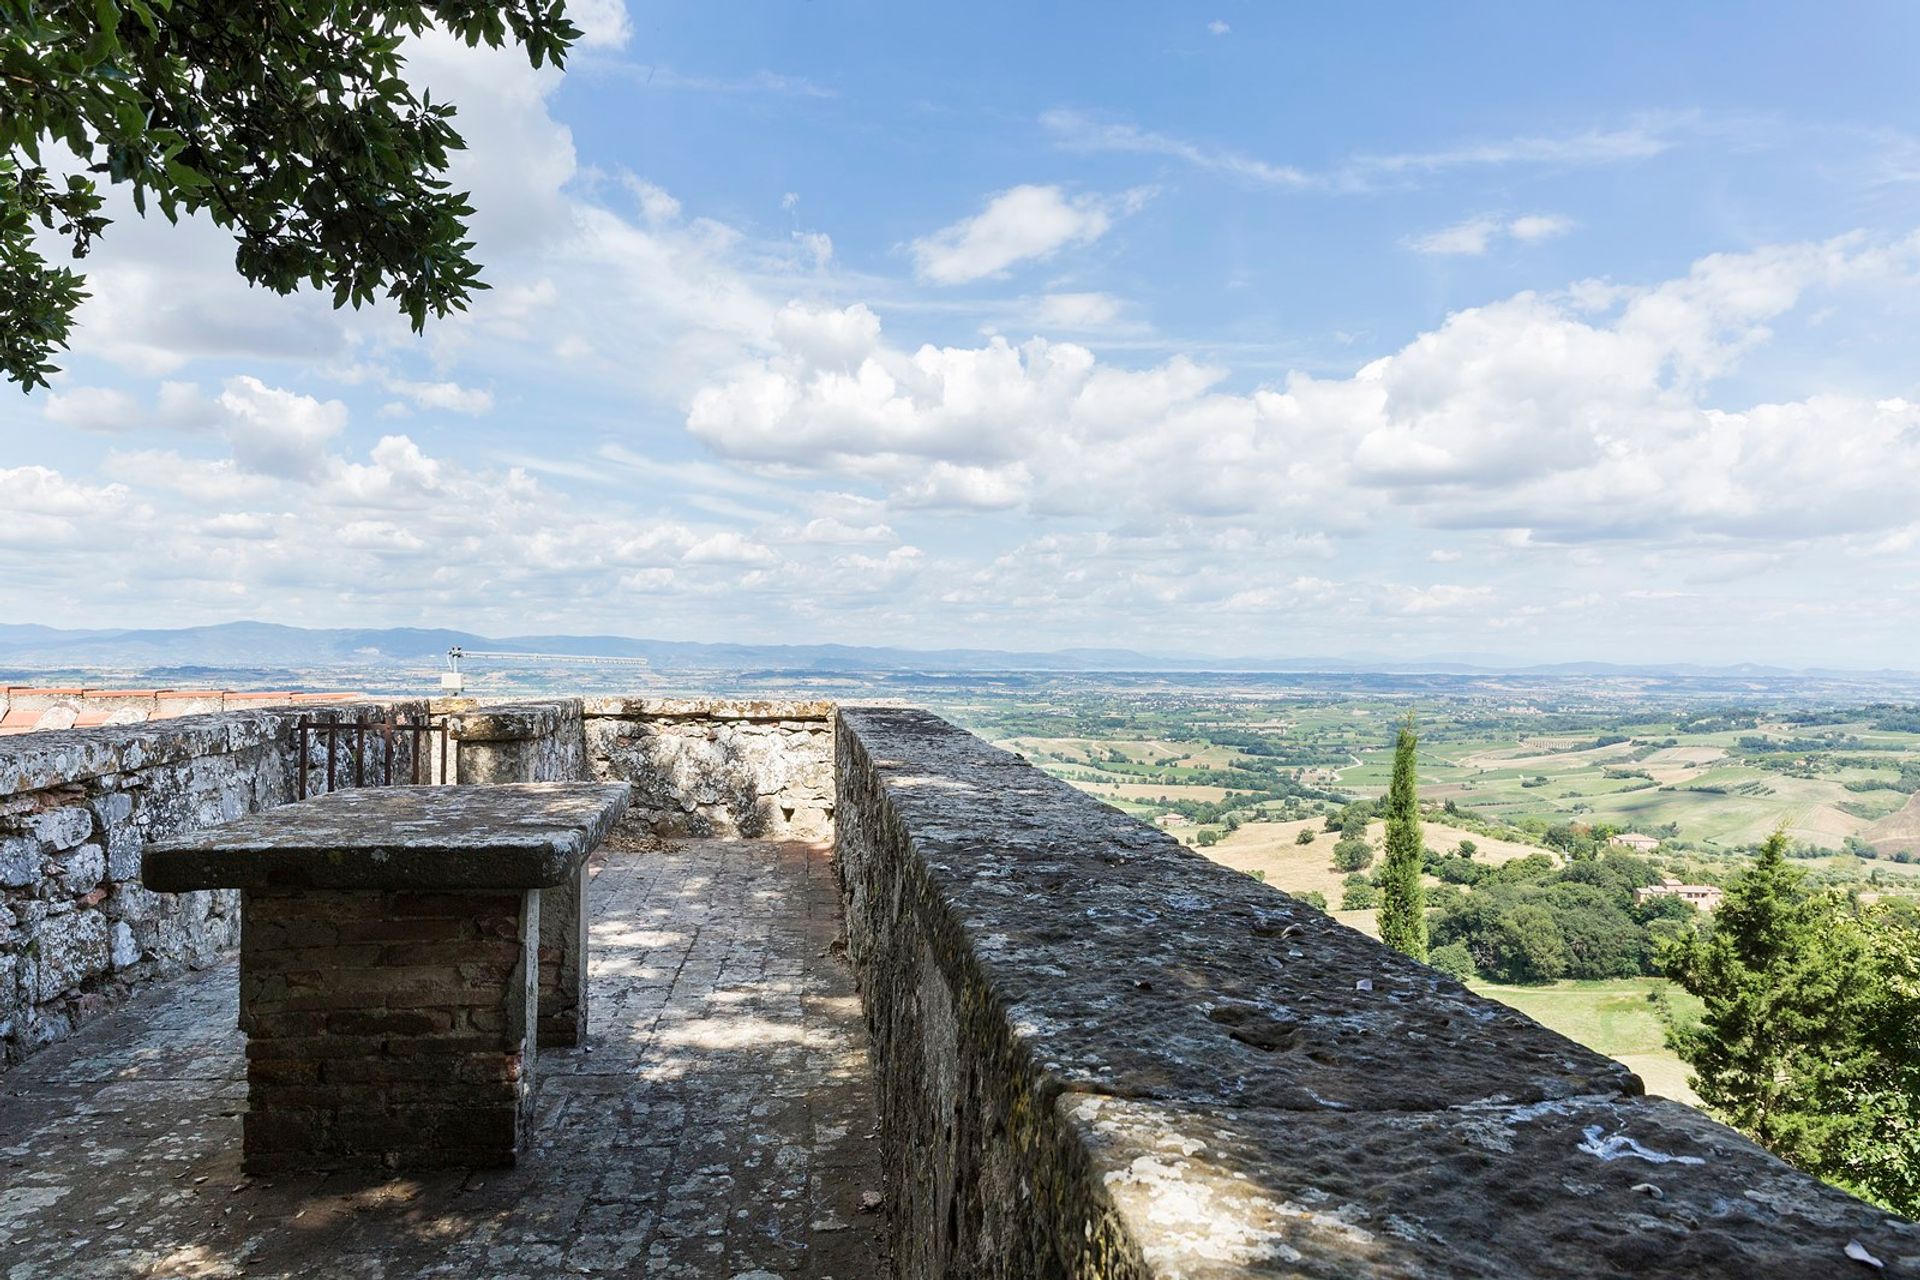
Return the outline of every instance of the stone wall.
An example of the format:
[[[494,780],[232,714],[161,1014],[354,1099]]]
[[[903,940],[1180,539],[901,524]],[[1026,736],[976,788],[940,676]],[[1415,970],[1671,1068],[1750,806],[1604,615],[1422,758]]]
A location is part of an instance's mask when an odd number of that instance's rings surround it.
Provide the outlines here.
[[[247,691],[192,689],[107,689],[74,687],[5,686],[0,687],[0,735],[110,725],[137,724],[154,720],[238,710],[258,710],[288,706],[308,707],[348,704],[364,701],[361,695],[346,693],[304,693],[289,691]]]
[[[456,745],[456,783],[469,784],[587,780],[581,699],[577,698],[495,705],[451,712],[447,718],[448,733]]]
[[[585,699],[585,734],[590,775],[597,780],[628,782],[634,796],[627,820],[660,835],[822,839],[831,835],[834,809],[831,702],[595,697]]]
[[[219,823],[296,798],[298,709],[185,716],[142,724],[24,734],[0,739],[0,1064],[11,1063],[111,1007],[142,981],[211,963],[238,940],[238,895],[232,892],[152,893],[139,881],[140,856],[145,840]],[[357,704],[315,712],[316,717],[384,714],[391,705]],[[324,789],[324,746],[316,735],[308,745],[315,789]],[[395,747],[398,772],[405,776],[409,746],[403,739]],[[369,782],[383,746],[377,739],[369,746]],[[425,704],[405,704],[400,710],[423,714]],[[352,785],[349,767],[341,769],[340,786]]]
[[[1632,1073],[1248,877],[1207,861],[1169,838],[924,712],[844,708],[837,717],[836,858],[878,1076],[897,1272],[904,1277],[1182,1277],[1800,1277],[1874,1274],[1864,1251],[1896,1274],[1920,1274],[1920,1230],[1796,1172],[1687,1106],[1646,1097]]]

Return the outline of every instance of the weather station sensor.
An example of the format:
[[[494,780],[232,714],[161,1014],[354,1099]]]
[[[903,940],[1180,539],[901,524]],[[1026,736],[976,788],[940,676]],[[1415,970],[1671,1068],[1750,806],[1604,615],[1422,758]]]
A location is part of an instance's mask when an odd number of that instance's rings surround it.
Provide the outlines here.
[[[458,667],[463,653],[459,646],[453,646],[448,650],[447,659],[448,669],[440,674],[440,687],[443,694],[458,695],[464,691],[464,676]]]

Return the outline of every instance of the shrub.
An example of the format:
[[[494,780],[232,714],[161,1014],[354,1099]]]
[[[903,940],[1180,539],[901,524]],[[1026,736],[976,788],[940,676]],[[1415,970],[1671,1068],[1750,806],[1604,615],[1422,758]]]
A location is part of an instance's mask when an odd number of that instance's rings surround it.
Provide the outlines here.
[[[1298,833],[1296,837],[1296,844],[1301,845],[1309,845],[1314,843],[1315,837],[1313,830],[1309,827],[1303,827]]]
[[[1369,882],[1363,879],[1347,881],[1341,900],[1341,909],[1348,911],[1375,909],[1378,905],[1379,896],[1376,888]]]
[[[1344,872],[1352,872],[1364,869],[1374,861],[1374,850],[1366,840],[1346,836],[1334,845],[1332,855],[1335,868]]]
[[[1433,967],[1464,983],[1478,976],[1470,950],[1463,942],[1452,942],[1432,950],[1428,963]]]
[[[1472,858],[1478,849],[1477,843],[1471,839],[1462,838],[1458,843],[1457,850],[1459,856],[1465,858]]]
[[[1315,909],[1324,912],[1328,909],[1328,901],[1323,893],[1316,891],[1308,891],[1294,895],[1298,900]]]

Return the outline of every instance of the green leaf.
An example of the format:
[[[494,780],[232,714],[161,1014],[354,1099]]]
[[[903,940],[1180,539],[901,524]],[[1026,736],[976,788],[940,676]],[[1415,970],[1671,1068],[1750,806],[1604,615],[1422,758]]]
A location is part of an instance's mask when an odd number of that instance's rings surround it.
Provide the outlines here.
[[[165,161],[164,167],[168,178],[177,186],[190,190],[199,190],[211,185],[207,177],[179,160],[171,157]]]

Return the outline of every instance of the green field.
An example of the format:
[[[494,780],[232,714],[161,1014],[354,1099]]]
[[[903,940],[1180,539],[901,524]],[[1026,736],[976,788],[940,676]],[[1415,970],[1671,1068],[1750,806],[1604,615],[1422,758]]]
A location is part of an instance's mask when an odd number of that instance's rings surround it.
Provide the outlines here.
[[[1685,882],[1728,883],[1772,832],[1783,829],[1814,884],[1872,896],[1920,896],[1920,707],[1859,699],[1652,699],[1632,687],[1550,685],[1523,691],[1468,682],[1445,690],[1279,694],[1237,688],[1224,675],[1215,689],[1057,687],[1046,700],[975,702],[956,717],[1057,776],[1280,890],[1323,894],[1339,921],[1372,934],[1373,911],[1339,909],[1345,878],[1331,865],[1328,823],[1349,801],[1378,798],[1388,785],[1394,732],[1412,710],[1420,733],[1418,774],[1427,846],[1440,855],[1471,838],[1477,863],[1488,866],[1543,851],[1565,868],[1569,849],[1604,850],[1612,833],[1638,833],[1659,839],[1652,869]],[[1657,976],[1517,985],[1475,982],[1474,989],[1633,1069],[1654,1094],[1698,1105],[1683,1064],[1667,1047],[1655,992],[1664,992],[1675,1017],[1698,1017],[1698,1003]],[[1365,836],[1378,849],[1378,821]]]
[[[1523,987],[1477,982],[1470,984],[1473,990],[1512,1007],[1578,1043],[1620,1061],[1641,1076],[1649,1093],[1699,1106],[1699,1100],[1686,1083],[1687,1067],[1665,1044],[1661,1022],[1651,996],[1664,988],[1679,1019],[1698,1018],[1699,1002],[1659,977],[1597,981],[1565,981],[1548,985]]]
[[[1304,821],[1349,799],[1378,797],[1387,785],[1393,732],[1411,709],[1420,729],[1419,783],[1429,807],[1452,804],[1480,823],[1486,836],[1538,844],[1555,827],[1601,828],[1657,836],[1664,872],[1686,880],[1724,880],[1775,828],[1783,830],[1820,881],[1873,894],[1920,894],[1920,799],[1919,714],[1888,704],[1847,707],[1648,706],[1638,701],[1493,700],[1481,697],[1276,697],[1086,693],[1053,706],[998,709],[971,718],[977,728],[1051,772],[1145,820],[1162,822],[1188,843],[1205,844],[1250,821]]]

